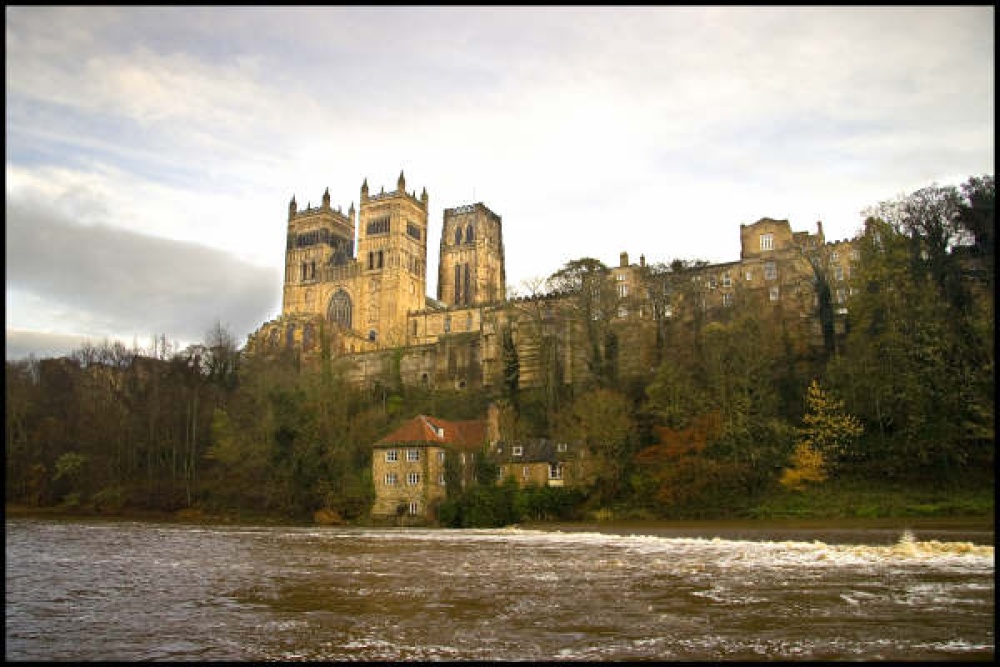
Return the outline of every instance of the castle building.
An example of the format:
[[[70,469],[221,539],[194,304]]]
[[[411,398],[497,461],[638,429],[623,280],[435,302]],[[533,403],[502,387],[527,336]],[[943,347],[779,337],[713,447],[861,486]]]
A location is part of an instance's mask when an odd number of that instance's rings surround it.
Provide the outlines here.
[[[359,207],[332,208],[327,188],[319,206],[299,210],[294,195],[288,206],[286,258],[281,315],[251,335],[245,348],[247,355],[292,352],[306,362],[319,360],[326,349],[352,384],[395,383],[442,390],[501,386],[503,369],[503,338],[509,334],[517,353],[522,387],[554,383],[574,384],[586,378],[595,341],[587,340],[587,327],[565,294],[545,294],[507,300],[502,218],[481,202],[444,209],[435,300],[427,295],[428,193],[408,192],[402,171],[394,191],[371,194],[366,178],[361,187]],[[852,269],[858,257],[852,241],[826,242],[820,222],[815,233],[793,231],[788,221],[765,218],[740,227],[741,254],[738,260],[695,267],[683,291],[656,282],[643,254],[635,265],[623,251],[618,266],[609,268],[610,319],[619,355],[615,371],[624,375],[650,374],[656,366],[657,321],[694,312],[721,319],[737,303],[778,315],[801,353],[829,344],[832,329],[842,336]],[[835,320],[824,325],[819,314],[819,276],[826,278]]]

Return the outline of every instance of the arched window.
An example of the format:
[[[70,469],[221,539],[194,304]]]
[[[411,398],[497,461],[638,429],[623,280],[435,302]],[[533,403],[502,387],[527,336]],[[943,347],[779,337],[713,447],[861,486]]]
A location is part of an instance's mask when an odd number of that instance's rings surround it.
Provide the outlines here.
[[[346,329],[350,329],[352,325],[352,305],[350,297],[342,288],[331,297],[328,308],[327,318],[332,323],[337,324]]]
[[[291,350],[294,346],[295,324],[288,324],[286,328],[286,333],[285,338],[286,348]]]
[[[474,240],[474,232],[472,224],[469,224],[466,230],[466,238],[465,236],[466,243],[472,243]]]
[[[377,251],[377,268],[383,268],[384,254],[382,250]]]
[[[312,349],[313,345],[313,326],[311,323],[305,325],[303,332],[303,339],[302,346],[304,350],[308,351]]]
[[[462,241],[462,230],[460,226],[457,226],[455,230],[455,245],[460,245]]]

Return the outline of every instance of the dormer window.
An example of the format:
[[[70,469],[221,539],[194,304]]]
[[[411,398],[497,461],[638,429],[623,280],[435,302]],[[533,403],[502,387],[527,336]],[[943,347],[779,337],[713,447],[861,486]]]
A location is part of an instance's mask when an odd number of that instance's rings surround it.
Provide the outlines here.
[[[523,453],[523,447],[521,446],[516,446],[516,445],[512,447],[512,455],[515,456],[521,456]]]

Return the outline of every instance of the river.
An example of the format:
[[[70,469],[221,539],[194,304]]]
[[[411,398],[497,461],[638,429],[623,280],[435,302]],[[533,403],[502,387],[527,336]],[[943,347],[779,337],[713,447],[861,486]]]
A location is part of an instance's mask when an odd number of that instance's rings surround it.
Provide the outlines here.
[[[994,552],[992,532],[799,528],[792,530],[707,526],[642,531],[561,527],[472,530],[313,527],[198,526],[148,522],[6,518],[5,659],[38,661],[555,660],[802,660],[992,660],[995,651]]]

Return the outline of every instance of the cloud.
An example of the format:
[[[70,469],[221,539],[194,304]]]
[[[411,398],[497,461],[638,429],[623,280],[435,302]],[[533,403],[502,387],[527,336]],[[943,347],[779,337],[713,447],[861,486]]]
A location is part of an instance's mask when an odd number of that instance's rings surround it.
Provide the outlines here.
[[[6,274],[8,299],[11,293],[33,295],[55,312],[75,316],[78,321],[93,320],[108,332],[125,337],[165,334],[170,339],[200,341],[213,323],[221,320],[239,339],[280,311],[281,272],[245,262],[219,250],[188,242],[169,240],[99,225],[84,226],[67,219],[44,205],[8,199],[6,206]],[[15,313],[14,327],[26,329],[22,314]],[[97,332],[79,331],[79,335],[101,335]]]

